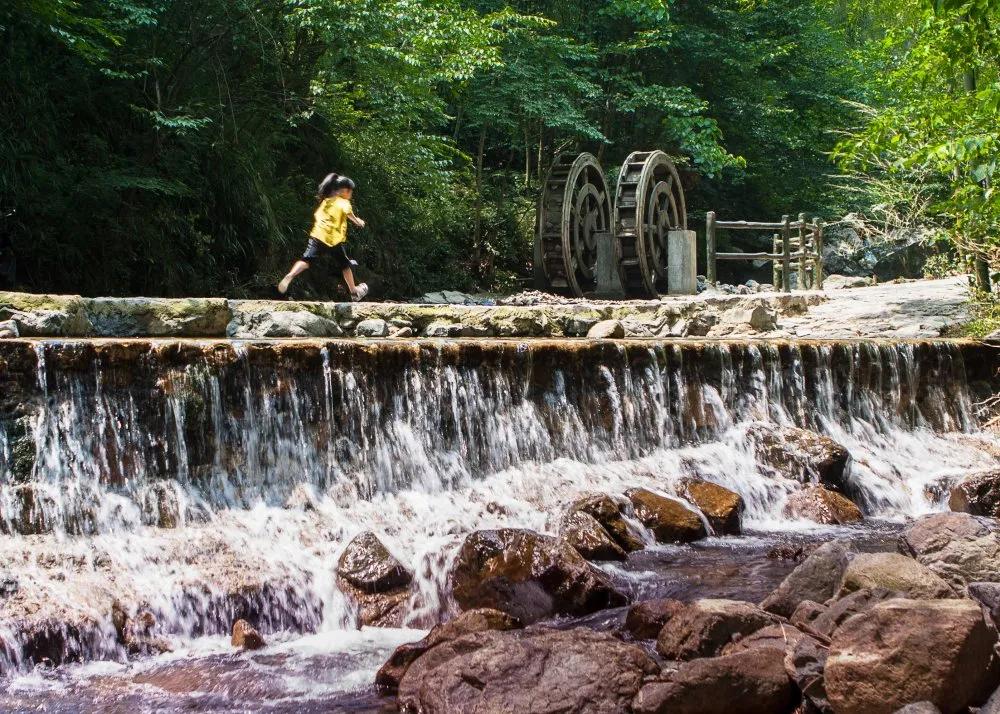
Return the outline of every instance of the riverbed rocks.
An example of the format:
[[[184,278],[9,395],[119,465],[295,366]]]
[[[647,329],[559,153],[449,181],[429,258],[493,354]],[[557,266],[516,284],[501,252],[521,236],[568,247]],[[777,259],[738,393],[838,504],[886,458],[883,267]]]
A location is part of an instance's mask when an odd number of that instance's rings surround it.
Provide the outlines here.
[[[627,612],[623,629],[636,639],[643,640],[655,640],[663,628],[671,619],[686,607],[685,603],[675,599],[654,599],[640,602],[631,606]]]
[[[897,553],[861,553],[852,558],[845,569],[838,588],[838,596],[842,597],[852,592],[865,589],[883,588],[887,590],[903,593],[912,598],[921,599],[939,599],[956,597],[955,593],[949,584],[930,569],[911,558]]]
[[[606,575],[592,566],[570,545],[562,540],[524,529],[477,530],[466,538],[457,555],[451,574],[453,596],[461,609],[488,608],[500,610],[527,624],[558,614],[583,615],[605,608],[624,604],[627,598],[614,587]]]
[[[700,515],[679,501],[643,488],[636,488],[628,490],[625,494],[632,502],[636,517],[652,532],[657,541],[662,543],[689,542],[701,539],[707,535],[707,531]]]
[[[951,489],[949,500],[949,506],[952,511],[969,513],[973,515],[1000,518],[1000,470],[991,470],[970,475]]]
[[[245,650],[258,650],[265,647],[266,643],[263,637],[250,623],[242,619],[238,619],[234,624],[232,629],[231,644],[233,647]]]
[[[821,486],[807,486],[789,495],[784,511],[787,516],[794,518],[802,518],[826,525],[846,525],[861,522],[863,518],[862,512],[855,503],[842,495]]]
[[[738,535],[742,533],[741,521],[745,506],[743,499],[739,494],[716,484],[699,479],[686,479],[680,484],[679,494],[696,506],[707,519],[716,535]]]
[[[657,673],[658,667],[641,648],[623,642],[611,635],[579,628],[561,631],[539,628],[525,630],[476,632],[433,647],[409,666],[399,685],[398,703],[401,710],[431,714],[445,714],[449,712],[578,712],[582,714],[612,714],[628,711],[645,678]]]
[[[621,322],[617,320],[605,320],[596,323],[587,331],[587,337],[591,339],[619,339],[625,337],[625,329]]]
[[[836,593],[850,558],[855,554],[855,549],[848,540],[834,540],[823,545],[815,550],[785,578],[779,586],[761,603],[761,607],[770,612],[789,618],[804,601],[822,603],[833,597]]]
[[[817,483],[850,497],[850,486],[845,477],[850,455],[845,447],[827,436],[796,427],[781,427],[766,423],[755,423],[748,428],[747,437],[766,473],[807,483]]]
[[[365,625],[387,627],[397,627],[401,625],[406,603],[410,595],[409,587],[413,576],[388,550],[373,532],[364,532],[357,536],[347,545],[338,562],[337,569],[338,582],[342,590],[358,607],[360,624]]]
[[[675,670],[666,670],[655,680],[644,685],[633,702],[633,710],[639,714],[730,714],[737,711],[741,714],[791,714],[798,702],[798,695],[785,670],[783,650],[763,648],[719,657],[697,659],[680,664]]]
[[[379,670],[376,676],[376,686],[383,692],[394,693],[398,690],[399,684],[412,663],[432,648],[444,643],[478,632],[493,630],[503,631],[521,628],[520,621],[501,611],[483,608],[471,610],[461,613],[454,619],[433,627],[427,635],[419,641],[402,645],[395,650],[388,660]]]
[[[560,536],[577,550],[585,559],[595,561],[626,560],[627,554],[612,538],[602,525],[592,515],[580,510],[575,510],[565,515],[560,526]]]
[[[717,655],[731,642],[779,621],[777,617],[750,603],[734,600],[704,599],[690,603],[671,617],[661,630],[657,639],[657,650],[664,658],[672,660],[686,660]]]
[[[1000,581],[1000,532],[997,521],[964,513],[940,513],[922,517],[906,528],[900,538],[900,550],[912,556],[919,562],[929,568],[960,591],[970,583],[979,581],[994,582]]]
[[[571,514],[577,511],[583,512],[593,517],[607,532],[610,537],[627,553],[641,550],[645,544],[643,535],[637,527],[626,518],[624,510],[628,501],[602,493],[590,493],[579,496],[567,509],[567,514]]]
[[[824,671],[825,687],[836,714],[889,714],[906,705],[926,701],[931,702],[946,714],[958,714],[970,706],[983,703],[997,685],[1000,675],[994,650],[998,635],[985,623],[980,606],[968,600],[921,600],[891,599],[845,621],[834,633]]]

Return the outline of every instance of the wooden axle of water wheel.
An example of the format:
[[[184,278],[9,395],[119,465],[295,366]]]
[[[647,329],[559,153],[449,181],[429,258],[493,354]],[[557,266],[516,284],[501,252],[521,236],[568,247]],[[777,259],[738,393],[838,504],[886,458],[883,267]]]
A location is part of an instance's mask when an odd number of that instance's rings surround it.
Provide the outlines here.
[[[537,288],[579,297],[594,290],[596,284],[597,234],[610,232],[612,210],[610,196],[603,171],[596,158],[587,152],[576,156],[563,154],[557,157],[545,180],[538,208],[534,253],[535,281]]]
[[[634,152],[627,157],[620,170],[613,214],[613,221],[618,269],[623,288],[629,297],[655,298],[666,291],[668,234],[670,230],[687,230],[686,203],[679,175],[671,159],[662,151]]]

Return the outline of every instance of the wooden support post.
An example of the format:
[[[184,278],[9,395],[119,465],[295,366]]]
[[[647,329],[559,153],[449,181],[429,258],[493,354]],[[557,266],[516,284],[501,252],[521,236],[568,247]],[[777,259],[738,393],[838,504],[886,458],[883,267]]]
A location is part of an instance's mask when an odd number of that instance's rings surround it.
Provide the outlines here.
[[[706,278],[708,283],[713,286],[717,284],[716,251],[716,214],[713,210],[707,213],[706,230]]]
[[[815,287],[818,291],[823,289],[824,274],[823,261],[823,233],[824,229],[823,225],[818,218],[814,218],[813,222],[814,244],[814,250],[817,256],[814,266],[814,279]]]
[[[790,250],[791,246],[791,221],[789,215],[783,215],[782,220],[783,227],[782,232],[782,290],[785,292],[791,292],[790,280],[791,268]]]
[[[798,269],[798,285],[800,289],[805,290],[811,287],[807,270],[808,260],[805,256],[807,246],[806,231],[806,213],[798,213],[799,233],[799,249],[800,255]]]
[[[772,284],[776,290],[781,283],[781,272],[780,263],[774,259],[772,262]],[[772,254],[778,254],[780,247],[780,238],[779,234],[773,234],[772,250]]]

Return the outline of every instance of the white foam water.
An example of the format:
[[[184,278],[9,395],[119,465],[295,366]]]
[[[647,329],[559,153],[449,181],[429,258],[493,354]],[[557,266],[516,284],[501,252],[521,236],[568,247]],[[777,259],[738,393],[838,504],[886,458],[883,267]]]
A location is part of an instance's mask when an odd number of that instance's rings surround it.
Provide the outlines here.
[[[128,664],[108,616],[114,599],[148,607],[178,650],[150,662],[203,658],[226,649],[220,636],[242,610],[261,613],[261,628],[284,642],[275,652],[301,664],[320,649],[330,655],[366,648],[381,654],[397,634],[355,634],[356,614],[336,585],[335,564],[347,541],[363,531],[373,530],[416,577],[405,625],[422,630],[450,615],[447,576],[458,546],[469,532],[480,528],[523,527],[554,534],[564,507],[583,492],[621,493],[637,485],[675,496],[681,479],[697,474],[739,493],[746,503],[744,528],[765,532],[800,532],[817,526],[784,516],[785,501],[802,483],[775,475],[759,463],[746,431],[758,423],[809,428],[835,438],[852,453],[847,476],[871,518],[897,520],[945,508],[946,486],[969,471],[996,466],[994,437],[978,432],[959,348],[949,343],[886,343],[645,345],[385,343],[379,346],[342,342],[284,345],[148,344],[117,353],[110,346],[38,342],[36,382],[27,391],[23,432],[0,420],[0,513],[7,536],[0,537],[0,561],[17,574],[19,592],[3,601],[4,622],[24,623],[36,612],[67,630],[68,658],[116,662],[71,668],[73,678],[119,677]],[[18,654],[28,635],[14,626],[3,638],[10,668],[28,670]],[[22,673],[11,687],[72,686],[62,679]],[[367,664],[340,684],[349,688],[369,677],[379,657],[361,658]],[[32,450],[29,468],[17,455]]]

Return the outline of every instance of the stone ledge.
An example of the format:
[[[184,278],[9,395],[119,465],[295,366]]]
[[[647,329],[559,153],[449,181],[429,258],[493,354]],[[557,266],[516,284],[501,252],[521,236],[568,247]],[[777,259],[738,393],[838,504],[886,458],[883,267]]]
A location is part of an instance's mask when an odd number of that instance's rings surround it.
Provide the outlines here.
[[[0,321],[13,320],[22,337],[226,337],[241,339],[365,336],[486,337],[583,337],[598,321],[619,320],[627,337],[652,338],[750,335],[776,330],[780,318],[800,315],[828,299],[821,294],[714,295],[664,299],[659,301],[607,302],[521,306],[437,305],[399,303],[356,303],[259,301],[216,298],[87,298],[79,296],[0,292]]]

